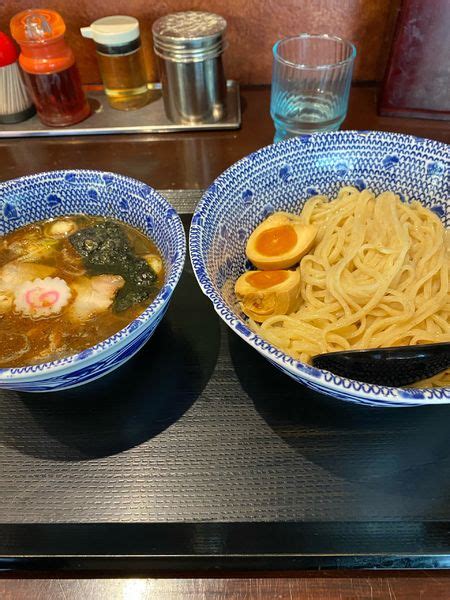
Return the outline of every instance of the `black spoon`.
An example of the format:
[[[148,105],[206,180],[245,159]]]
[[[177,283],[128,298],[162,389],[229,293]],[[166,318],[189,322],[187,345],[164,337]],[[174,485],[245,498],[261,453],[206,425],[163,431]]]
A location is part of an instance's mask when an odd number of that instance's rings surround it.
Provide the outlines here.
[[[343,351],[316,355],[312,359],[313,366],[329,371],[337,375],[373,384],[398,387],[413,383],[440,373],[450,366],[450,342],[439,343],[363,350]]]

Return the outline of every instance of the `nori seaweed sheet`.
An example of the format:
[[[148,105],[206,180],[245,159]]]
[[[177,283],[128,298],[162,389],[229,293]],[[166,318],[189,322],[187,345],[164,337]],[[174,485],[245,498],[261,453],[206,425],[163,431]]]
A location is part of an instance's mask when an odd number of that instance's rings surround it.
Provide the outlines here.
[[[119,312],[125,310],[135,304],[146,300],[154,290],[157,277],[154,271],[143,258],[138,257],[134,252],[123,229],[115,222],[106,220],[91,227],[82,229],[69,237],[69,241],[77,252],[83,259],[84,265],[90,275],[107,274],[121,275],[125,281],[124,287],[119,290],[114,300],[113,309]]]

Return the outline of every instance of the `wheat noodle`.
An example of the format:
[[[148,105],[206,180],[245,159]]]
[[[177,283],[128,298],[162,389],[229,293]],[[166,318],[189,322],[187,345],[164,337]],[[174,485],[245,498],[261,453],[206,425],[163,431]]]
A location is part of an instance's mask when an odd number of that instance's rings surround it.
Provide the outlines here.
[[[300,216],[303,223],[316,225],[318,229],[317,243],[310,253],[303,257],[299,267],[301,276],[300,305],[298,311],[289,315],[272,316],[261,325],[253,324],[254,328],[266,339],[300,361],[310,363],[313,355],[326,352],[450,341],[450,289],[449,284],[450,246],[449,235],[438,216],[418,202],[404,203],[393,192],[384,192],[377,197],[368,190],[360,191],[352,187],[343,187],[333,201],[322,195],[310,198],[305,204]],[[446,387],[450,386],[450,369],[438,376],[415,385]]]

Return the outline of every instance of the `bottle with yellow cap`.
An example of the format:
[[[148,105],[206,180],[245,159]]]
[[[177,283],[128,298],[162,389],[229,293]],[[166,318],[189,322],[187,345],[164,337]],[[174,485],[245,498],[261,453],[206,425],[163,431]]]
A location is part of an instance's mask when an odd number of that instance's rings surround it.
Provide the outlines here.
[[[35,104],[38,115],[45,125],[58,127],[67,126],[80,122],[90,114],[90,108],[83,91],[73,52],[64,39],[65,24],[62,18],[57,12],[47,9],[29,9],[15,15],[12,19],[10,25],[12,35],[21,48],[19,62],[24,72],[25,82]]]
[[[95,43],[98,61],[106,94],[110,105],[114,108],[121,110],[132,110],[140,108],[147,104],[150,99],[141,45],[139,24],[138,20],[133,17],[122,15],[115,15],[98,19],[88,27],[81,28],[81,32],[84,37],[93,39]]]

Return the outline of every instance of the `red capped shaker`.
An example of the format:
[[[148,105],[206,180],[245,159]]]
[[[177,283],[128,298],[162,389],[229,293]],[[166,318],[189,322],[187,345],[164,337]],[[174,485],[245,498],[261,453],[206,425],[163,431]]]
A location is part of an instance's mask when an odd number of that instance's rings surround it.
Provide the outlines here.
[[[10,37],[4,33],[0,31],[0,123],[10,124],[20,122],[25,120],[33,115],[35,110],[21,76],[20,69],[18,62],[18,53],[14,44]]]

